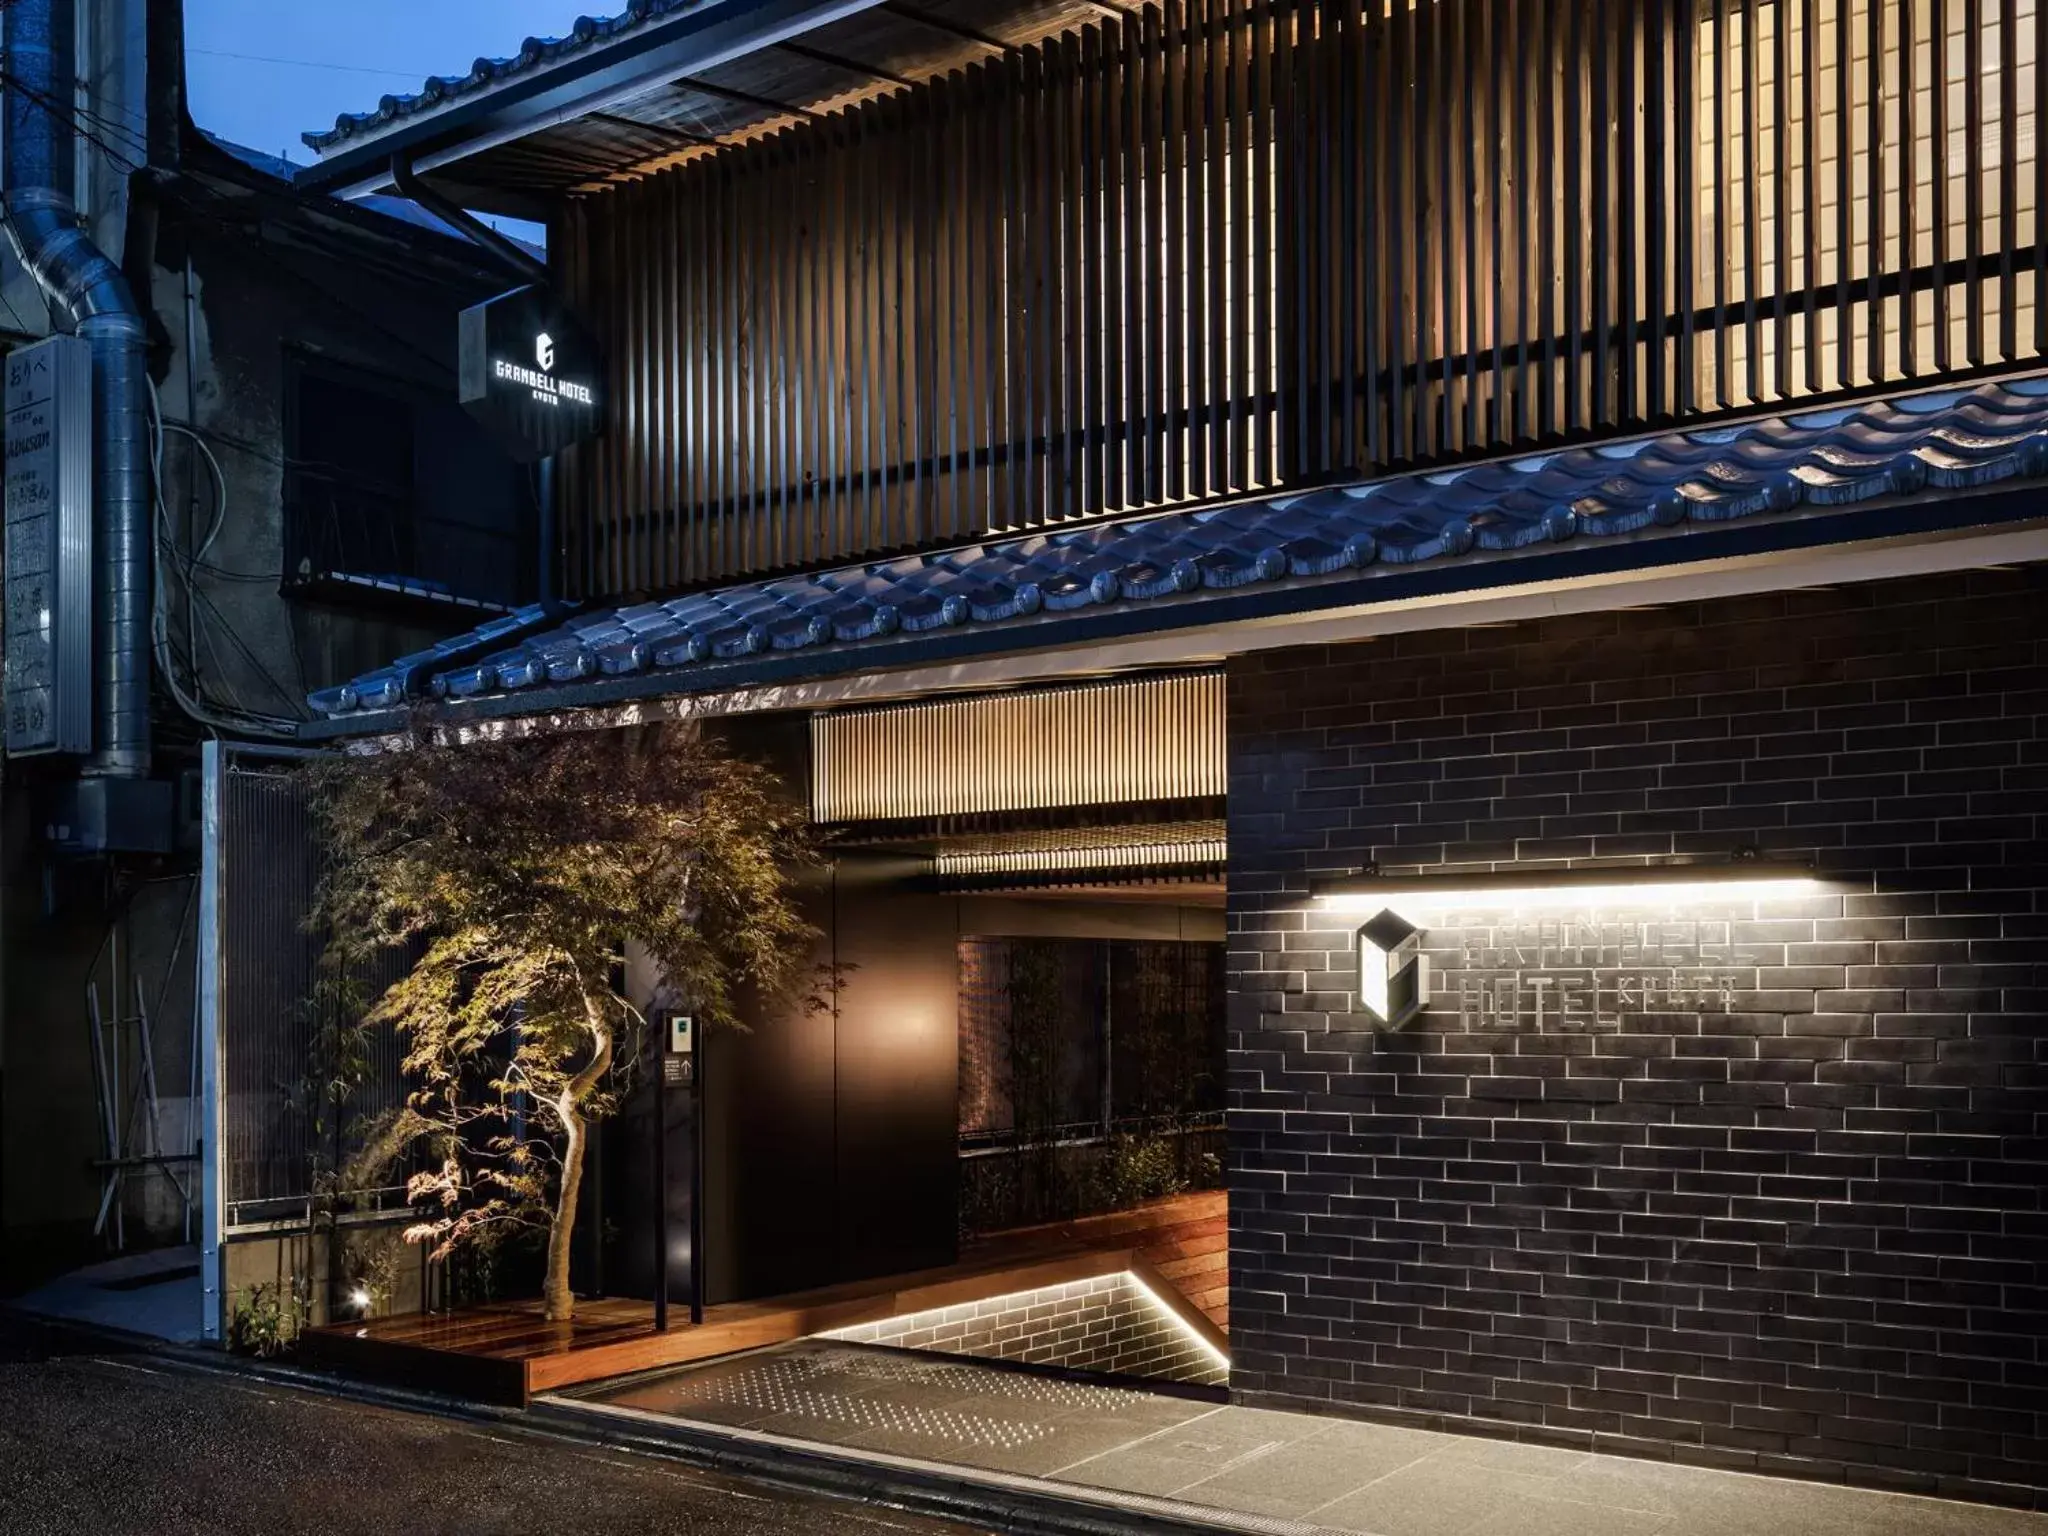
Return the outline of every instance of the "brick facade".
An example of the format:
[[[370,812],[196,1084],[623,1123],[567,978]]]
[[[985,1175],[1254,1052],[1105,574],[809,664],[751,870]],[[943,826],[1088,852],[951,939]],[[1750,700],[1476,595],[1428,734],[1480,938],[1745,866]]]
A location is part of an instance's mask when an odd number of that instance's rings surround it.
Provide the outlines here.
[[[2017,570],[1742,599],[1260,654],[1230,668],[1231,1255],[1234,1388],[1246,1398],[1734,1466],[2048,1504],[2048,1155],[2043,792],[2048,789],[2048,575]],[[1357,915],[1319,908],[1309,881],[1358,869],[1728,853],[1742,846],[1818,862],[1827,890],[1782,901],[1699,907],[1446,918],[1427,938],[1449,993],[1403,1033],[1376,1035],[1355,1008]],[[1574,1012],[1477,1006],[1476,974],[1581,962],[1688,978],[1673,991],[1580,989]]]
[[[842,1329],[823,1335],[832,1339],[1186,1383],[1221,1386],[1225,1373],[1218,1359],[1192,1336],[1187,1328],[1122,1273],[950,1306]]]

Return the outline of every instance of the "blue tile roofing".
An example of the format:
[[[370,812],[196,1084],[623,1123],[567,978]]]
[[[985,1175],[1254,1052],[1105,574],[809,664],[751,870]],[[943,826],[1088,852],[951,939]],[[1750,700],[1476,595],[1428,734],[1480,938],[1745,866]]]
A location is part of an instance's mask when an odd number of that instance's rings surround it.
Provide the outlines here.
[[[314,712],[333,717],[391,709],[414,697],[464,700],[644,673],[692,692],[691,669],[791,652],[858,667],[862,647],[882,666],[892,637],[984,630],[995,645],[1044,643],[1029,632],[1051,614],[1143,609],[1147,629],[1214,622],[1219,595],[1258,586],[1310,588],[1351,578],[1344,601],[1359,602],[1357,577],[1475,561],[1477,556],[1684,534],[1803,508],[1826,509],[1929,491],[1965,491],[2048,474],[2048,377],[2034,377],[1436,471],[1228,505],[986,540],[965,547],[741,584],[553,619],[531,608],[310,698]]]
[[[527,38],[511,58],[477,58],[466,75],[428,76],[417,93],[382,96],[376,111],[338,115],[333,129],[305,132],[301,140],[316,151],[326,151],[352,138],[372,133],[391,123],[604,44],[681,11],[694,8],[702,0],[632,0],[621,14],[605,17],[580,16],[563,38]]]

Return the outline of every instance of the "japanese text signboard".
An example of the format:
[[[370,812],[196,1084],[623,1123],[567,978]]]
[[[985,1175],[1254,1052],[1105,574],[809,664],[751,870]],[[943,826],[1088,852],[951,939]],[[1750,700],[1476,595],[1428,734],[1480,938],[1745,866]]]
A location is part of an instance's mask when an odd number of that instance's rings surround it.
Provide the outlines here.
[[[78,337],[58,336],[8,354],[5,360],[6,459],[4,556],[4,664],[0,664],[0,697],[4,697],[6,754],[10,757],[91,750],[92,465],[91,360],[89,344]]]

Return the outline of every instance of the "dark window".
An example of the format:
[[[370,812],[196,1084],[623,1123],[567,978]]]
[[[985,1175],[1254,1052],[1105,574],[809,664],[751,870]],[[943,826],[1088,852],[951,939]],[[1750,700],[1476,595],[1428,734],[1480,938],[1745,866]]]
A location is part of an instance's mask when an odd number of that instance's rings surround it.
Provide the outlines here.
[[[535,503],[529,472],[502,453],[451,397],[442,399],[400,383],[302,358],[288,360],[283,585],[287,591],[330,598],[394,598],[512,608],[535,597]]]
[[[963,1147],[1205,1124],[1223,1107],[1223,945],[1207,943],[1073,939],[967,939],[960,942],[960,1065],[959,1130]]]

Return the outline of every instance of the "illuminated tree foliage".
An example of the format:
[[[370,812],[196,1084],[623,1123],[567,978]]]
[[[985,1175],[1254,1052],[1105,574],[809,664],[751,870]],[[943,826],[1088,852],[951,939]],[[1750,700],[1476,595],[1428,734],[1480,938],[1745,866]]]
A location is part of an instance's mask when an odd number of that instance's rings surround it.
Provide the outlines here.
[[[332,858],[314,919],[330,937],[325,963],[332,975],[362,975],[378,949],[416,951],[419,959],[367,1009],[365,1028],[398,1030],[411,1091],[406,1106],[375,1131],[351,1175],[362,1188],[380,1171],[411,1162],[409,1193],[424,1216],[406,1235],[443,1258],[460,1245],[515,1226],[546,1231],[546,1316],[570,1318],[569,1253],[591,1127],[614,1111],[640,1053],[644,1018],[612,985],[613,966],[629,939],[643,945],[674,1001],[707,1029],[739,1026],[739,998],[790,992],[808,976],[812,931],[793,905],[792,873],[809,857],[807,827],[773,775],[690,728],[671,725],[448,746],[419,742],[408,749],[345,759],[311,769]]]

